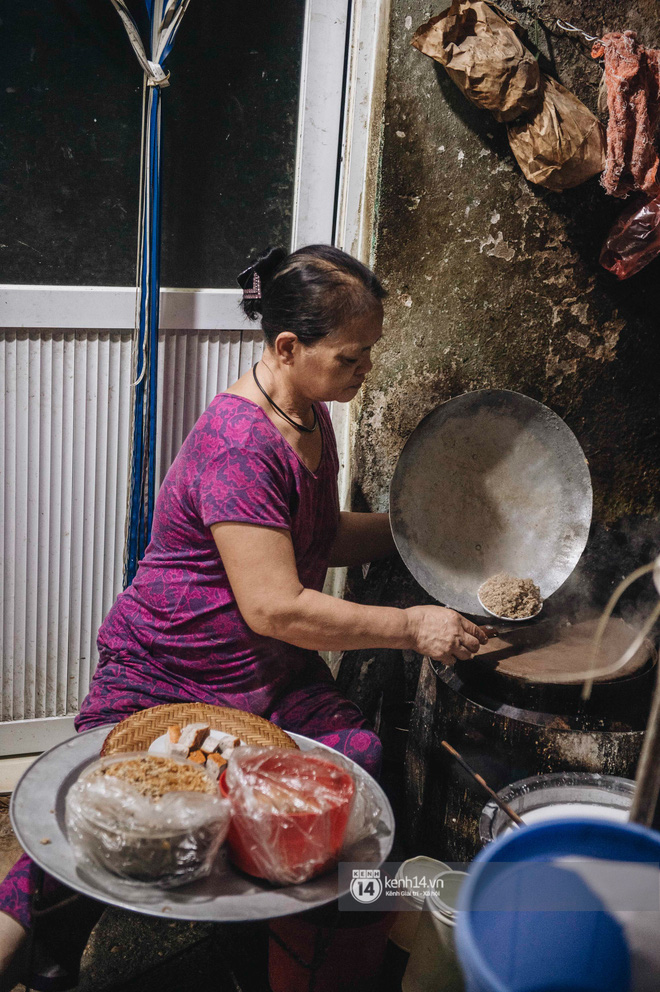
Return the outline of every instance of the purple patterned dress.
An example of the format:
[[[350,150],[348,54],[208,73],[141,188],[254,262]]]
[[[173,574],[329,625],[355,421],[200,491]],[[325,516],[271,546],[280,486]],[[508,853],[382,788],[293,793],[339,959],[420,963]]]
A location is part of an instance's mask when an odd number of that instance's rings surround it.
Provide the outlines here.
[[[257,403],[226,392],[218,395],[195,425],[170,468],[157,497],[150,543],[131,586],[120,594],[98,632],[99,663],[75,724],[79,731],[119,721],[137,710],[163,703],[197,701],[239,708],[268,718],[284,728],[317,739],[352,758],[373,774],[379,773],[381,746],[357,707],[341,694],[320,655],[253,632],[242,618],[209,527],[219,521],[247,523],[290,530],[300,582],[306,587],[321,591],[339,521],[337,485],[338,459],[333,429],[326,406],[317,406],[323,445],[321,461],[315,474],[308,469]],[[26,856],[19,860],[0,887],[0,908],[28,928],[35,867]]]

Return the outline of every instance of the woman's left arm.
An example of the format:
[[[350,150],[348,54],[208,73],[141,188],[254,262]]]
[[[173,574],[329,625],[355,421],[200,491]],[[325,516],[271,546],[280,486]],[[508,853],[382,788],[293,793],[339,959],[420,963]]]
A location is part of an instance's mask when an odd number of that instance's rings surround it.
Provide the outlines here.
[[[331,551],[330,560],[330,567],[349,567],[362,564],[392,555],[396,550],[390,527],[388,513],[341,512],[338,533]]]

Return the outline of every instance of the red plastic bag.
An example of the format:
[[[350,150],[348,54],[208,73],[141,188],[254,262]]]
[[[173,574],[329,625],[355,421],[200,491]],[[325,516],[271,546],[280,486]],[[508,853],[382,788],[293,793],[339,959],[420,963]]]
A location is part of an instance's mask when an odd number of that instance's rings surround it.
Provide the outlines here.
[[[638,199],[622,212],[610,231],[602,248],[599,260],[601,265],[621,280],[627,279],[641,270],[660,254],[660,197],[640,203]]]
[[[356,791],[355,782],[351,775],[322,752],[240,746],[234,753],[220,782],[221,792],[229,797],[233,814],[228,837],[228,844],[233,862],[246,873],[281,885],[299,884],[323,872],[337,862],[347,829]]]

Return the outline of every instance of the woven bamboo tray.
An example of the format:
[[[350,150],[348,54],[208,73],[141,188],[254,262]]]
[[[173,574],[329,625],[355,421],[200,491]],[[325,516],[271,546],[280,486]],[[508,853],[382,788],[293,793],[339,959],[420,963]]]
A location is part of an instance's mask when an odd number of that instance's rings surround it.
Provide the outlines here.
[[[153,741],[166,732],[169,726],[175,724],[181,725],[199,722],[209,723],[211,728],[239,737],[247,744],[258,746],[275,746],[283,748],[297,749],[297,745],[284,731],[264,718],[237,709],[216,706],[200,703],[182,703],[161,705],[137,712],[116,725],[107,736],[101,750],[102,756],[115,753],[147,750]]]

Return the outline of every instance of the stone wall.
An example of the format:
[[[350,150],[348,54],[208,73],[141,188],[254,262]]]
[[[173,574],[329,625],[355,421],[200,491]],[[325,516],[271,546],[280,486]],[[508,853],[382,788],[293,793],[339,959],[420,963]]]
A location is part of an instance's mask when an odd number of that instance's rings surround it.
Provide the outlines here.
[[[409,46],[415,29],[447,4],[429,7],[429,0],[393,0],[378,229],[376,269],[388,291],[385,333],[357,415],[354,461],[354,507],[386,510],[389,482],[403,444],[424,415],[440,403],[465,391],[488,387],[514,389],[542,401],[564,418],[582,445],[590,465],[594,490],[594,525],[588,550],[568,589],[588,585],[601,600],[615,580],[660,549],[657,513],[660,503],[658,325],[660,306],[660,261],[622,284],[598,265],[598,254],[607,232],[624,203],[606,196],[596,179],[565,193],[554,193],[526,182],[509,150],[505,127],[467,101],[439,65]],[[597,36],[612,30],[635,28],[646,45],[660,44],[660,9],[654,0],[595,0],[577,5],[566,0],[503,0],[502,7],[516,15],[540,50],[541,67],[562,82],[596,112],[601,69],[581,43],[556,31],[555,18],[563,17]],[[374,652],[346,657],[341,677],[344,686],[371,711],[399,669],[390,654]],[[425,599],[400,563],[374,568],[366,581],[354,576],[353,595],[363,600],[406,603]],[[407,696],[414,688],[416,666],[411,660]]]

